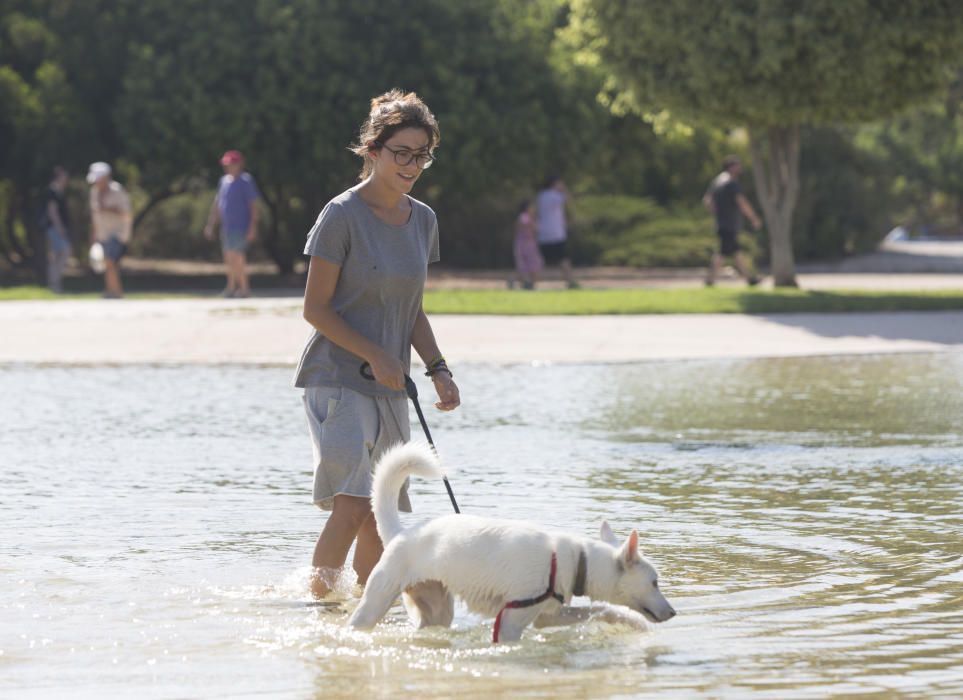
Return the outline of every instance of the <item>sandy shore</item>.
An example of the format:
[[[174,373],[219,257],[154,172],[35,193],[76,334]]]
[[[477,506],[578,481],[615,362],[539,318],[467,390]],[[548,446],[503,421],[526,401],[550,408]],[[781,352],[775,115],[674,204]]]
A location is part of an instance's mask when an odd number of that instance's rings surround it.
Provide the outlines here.
[[[963,312],[903,312],[899,313],[737,315],[731,314],[567,317],[434,316],[432,322],[441,345],[452,363],[581,363],[703,358],[766,357],[963,350]],[[300,299],[288,297],[236,300],[208,299],[195,300],[49,301],[6,302],[0,305],[0,362],[111,364],[150,363],[238,363],[294,365],[310,330],[300,315]]]

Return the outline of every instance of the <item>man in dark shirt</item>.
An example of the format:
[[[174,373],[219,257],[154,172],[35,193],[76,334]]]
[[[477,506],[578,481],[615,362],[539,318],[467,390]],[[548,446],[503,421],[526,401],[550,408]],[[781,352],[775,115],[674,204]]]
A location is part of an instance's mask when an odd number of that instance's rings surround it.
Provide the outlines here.
[[[716,231],[720,242],[719,250],[713,252],[706,279],[706,286],[712,286],[721,269],[724,258],[732,258],[733,265],[742,277],[746,279],[749,285],[758,284],[759,279],[752,271],[751,263],[741,250],[738,241],[738,234],[742,225],[742,215],[749,219],[754,229],[761,228],[761,221],[744,195],[738,181],[742,169],[740,161],[735,156],[729,156],[724,160],[722,171],[711,183],[703,199],[704,205],[714,214],[716,221]]]
[[[69,231],[69,219],[66,201],[66,188],[68,181],[68,173],[62,166],[56,166],[53,170],[49,187],[46,193],[41,221],[47,238],[48,270],[47,279],[48,287],[56,293],[62,292],[62,283],[63,273],[69,259],[72,249]]]

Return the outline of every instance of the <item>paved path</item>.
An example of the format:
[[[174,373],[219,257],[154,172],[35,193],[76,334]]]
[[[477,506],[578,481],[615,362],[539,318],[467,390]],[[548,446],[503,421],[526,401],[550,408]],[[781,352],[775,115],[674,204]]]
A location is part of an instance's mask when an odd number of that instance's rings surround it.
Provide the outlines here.
[[[963,312],[904,312],[900,313],[739,315],[733,314],[569,317],[434,316],[432,322],[442,347],[453,364],[464,362],[518,363],[525,362],[585,363],[695,358],[758,357],[963,350]],[[0,362],[53,363],[262,363],[294,365],[310,330],[301,317],[298,298],[237,299],[7,302],[0,304]]]

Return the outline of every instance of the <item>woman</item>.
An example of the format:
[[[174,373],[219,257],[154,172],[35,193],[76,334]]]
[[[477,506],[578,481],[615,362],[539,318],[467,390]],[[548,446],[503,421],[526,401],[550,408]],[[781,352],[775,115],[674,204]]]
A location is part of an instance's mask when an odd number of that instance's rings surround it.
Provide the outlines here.
[[[362,586],[383,551],[369,503],[373,466],[387,447],[409,439],[408,407],[404,386],[412,346],[424,361],[438,394],[437,409],[448,411],[460,405],[459,393],[437,344],[421,304],[428,265],[438,260],[438,229],[434,211],[408,195],[424,169],[431,165],[440,136],[435,116],[415,94],[393,90],[372,100],[371,111],[352,150],[364,160],[359,184],[328,202],[308,236],[305,254],[311,255],[304,301],[304,317],[315,329],[301,357],[295,384],[303,390],[315,461],[314,503],[331,513],[314,548],[312,589],[317,598],[326,595],[336,583],[353,540],[358,540],[352,565]],[[399,496],[399,508],[411,511],[405,489]],[[370,367],[371,380],[360,372],[366,362]]]

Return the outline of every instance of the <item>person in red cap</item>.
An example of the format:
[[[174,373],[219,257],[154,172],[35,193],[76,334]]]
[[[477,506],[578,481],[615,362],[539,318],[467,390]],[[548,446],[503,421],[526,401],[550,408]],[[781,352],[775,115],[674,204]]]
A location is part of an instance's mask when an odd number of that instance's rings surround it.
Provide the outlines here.
[[[224,259],[227,281],[223,296],[230,297],[246,297],[250,295],[250,287],[246,267],[246,249],[256,238],[258,216],[257,203],[259,192],[252,176],[244,170],[244,157],[240,151],[230,150],[225,152],[220,161],[225,173],[219,183],[217,194],[212,204],[204,234],[209,240],[213,240],[215,226],[220,223],[220,237]]]

